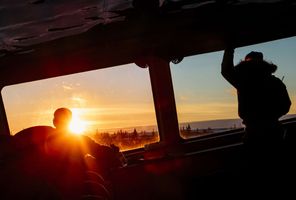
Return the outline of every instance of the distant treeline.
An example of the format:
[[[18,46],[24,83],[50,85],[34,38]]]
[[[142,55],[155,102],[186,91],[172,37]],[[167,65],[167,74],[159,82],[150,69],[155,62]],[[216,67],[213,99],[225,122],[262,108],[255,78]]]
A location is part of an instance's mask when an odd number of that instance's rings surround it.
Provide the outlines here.
[[[159,141],[159,135],[157,131],[140,131],[140,132],[135,129],[134,130],[129,132],[130,131],[121,130],[121,129],[113,133],[105,132],[101,132],[97,131],[93,137],[94,140],[100,144],[109,145],[113,144],[119,147],[121,151],[122,150],[124,151],[126,150],[144,147],[147,144],[154,143]]]
[[[144,147],[147,144],[154,143],[159,141],[159,132],[154,130],[150,131],[138,131],[135,127],[132,131],[124,130],[120,129],[112,133],[106,131],[104,132],[96,131],[95,134],[91,134],[93,139],[100,144],[109,145],[113,144],[119,147],[121,151]],[[180,134],[182,138],[187,139],[196,137],[209,134],[236,128],[236,126],[231,127],[227,128],[212,128],[200,129],[198,128],[192,129],[189,123],[188,125],[180,127]]]

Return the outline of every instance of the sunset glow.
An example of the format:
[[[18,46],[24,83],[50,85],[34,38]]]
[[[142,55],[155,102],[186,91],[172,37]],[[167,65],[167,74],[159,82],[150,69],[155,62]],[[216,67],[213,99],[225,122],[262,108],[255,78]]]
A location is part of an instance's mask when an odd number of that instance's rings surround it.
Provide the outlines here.
[[[157,123],[149,72],[148,68],[140,68],[132,63],[124,65],[42,80],[7,86],[2,89],[1,93],[7,116],[10,131],[12,135],[28,127],[40,125],[53,126],[52,120],[54,111],[60,107],[66,107],[72,110],[73,118],[70,127],[71,132],[78,134],[95,135],[96,133],[107,132],[113,133],[119,130],[134,130],[157,131]],[[232,119],[239,118],[237,110],[237,98],[236,91],[221,75],[220,68],[223,51],[187,57],[181,62],[177,64],[170,64],[174,92],[179,123],[225,119]],[[294,65],[295,59],[296,37],[236,49],[233,63],[237,64],[247,53],[253,50],[264,52],[266,60],[276,61],[279,68],[275,75],[279,77],[283,77],[292,101],[292,105],[289,114],[295,114],[296,102],[296,84],[294,79],[296,72]],[[287,49],[285,55],[280,55],[278,51],[272,51],[279,48]]]
[[[79,114],[78,110],[73,109],[72,112],[72,120],[70,124],[69,128],[71,132],[72,133],[78,135],[83,134],[85,132],[86,128],[86,122],[81,119],[80,118],[80,112]]]

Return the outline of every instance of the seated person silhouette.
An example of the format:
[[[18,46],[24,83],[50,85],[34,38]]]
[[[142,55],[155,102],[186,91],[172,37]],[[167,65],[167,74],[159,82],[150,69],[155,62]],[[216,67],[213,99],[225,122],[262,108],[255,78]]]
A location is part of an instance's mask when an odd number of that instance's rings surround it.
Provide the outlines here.
[[[112,147],[101,145],[97,143],[89,137],[84,135],[77,135],[71,134],[69,127],[72,117],[72,112],[67,108],[58,108],[54,113],[53,123],[55,127],[55,129],[51,135],[47,139],[45,147],[49,160],[52,174],[49,174],[52,183],[57,186],[63,192],[62,194],[68,198],[76,196],[80,189],[82,188],[80,183],[86,183],[87,179],[92,176],[91,180],[88,180],[88,184],[92,182],[95,174],[95,186],[102,185],[100,188],[104,190],[105,196],[110,196],[109,190],[105,188],[108,184],[109,176],[112,170],[122,166],[125,164],[123,155],[116,146],[112,146]],[[84,186],[89,192],[90,188],[89,184]],[[71,185],[71,190],[63,188],[70,185]],[[96,187],[95,192],[99,191],[98,187]],[[94,190],[90,193],[94,194]],[[98,183],[103,180],[103,183]]]
[[[113,145],[109,146],[101,145],[97,143],[89,137],[85,135],[75,135],[70,133],[69,126],[72,119],[72,113],[70,109],[66,108],[58,108],[54,113],[53,123],[55,127],[55,132],[48,137],[48,142],[56,142],[52,145],[58,145],[59,149],[55,149],[60,152],[67,147],[71,149],[71,154],[76,153],[78,155],[83,154],[83,156],[90,155],[97,159],[103,159],[105,164],[110,165],[106,168],[109,169],[116,167],[122,166],[124,161],[123,155],[119,152],[119,148]]]

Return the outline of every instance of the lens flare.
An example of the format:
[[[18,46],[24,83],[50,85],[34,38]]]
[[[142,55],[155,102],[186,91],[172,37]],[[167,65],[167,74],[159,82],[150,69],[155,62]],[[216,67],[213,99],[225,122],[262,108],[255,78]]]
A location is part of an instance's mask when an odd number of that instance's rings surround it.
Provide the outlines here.
[[[86,129],[86,122],[80,119],[79,114],[80,114],[78,110],[74,109],[72,111],[72,118],[71,122],[69,126],[69,128],[71,132],[72,133],[78,135],[83,134]]]

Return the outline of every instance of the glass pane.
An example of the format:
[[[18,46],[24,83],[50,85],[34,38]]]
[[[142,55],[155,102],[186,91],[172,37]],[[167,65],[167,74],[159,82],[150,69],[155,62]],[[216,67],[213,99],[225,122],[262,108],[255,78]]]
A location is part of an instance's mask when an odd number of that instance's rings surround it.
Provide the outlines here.
[[[52,125],[53,112],[60,107],[67,107],[71,109],[73,113],[73,119],[75,127],[72,127],[72,131],[86,134],[90,136],[100,143],[108,144],[112,143],[120,147],[121,150],[125,150],[143,147],[145,144],[159,141],[156,118],[153,101],[148,69],[142,69],[133,64],[119,66],[92,71],[43,80],[8,86],[2,89],[2,95],[10,129],[12,135],[25,128],[38,125]]]
[[[184,58],[182,62],[178,64],[171,64],[171,68],[179,123],[180,133],[183,138],[190,138],[237,128],[244,127],[237,113],[237,101],[236,90],[221,76],[221,64],[223,55],[223,51],[208,53]],[[295,117],[295,106],[296,84],[295,80],[296,72],[296,67],[294,66],[296,62],[296,37],[283,39],[235,49],[234,60],[235,65],[251,51],[258,51],[263,52],[265,60],[273,63],[277,65],[278,69],[274,75],[282,79],[288,90],[292,104],[289,113],[282,118]]]

